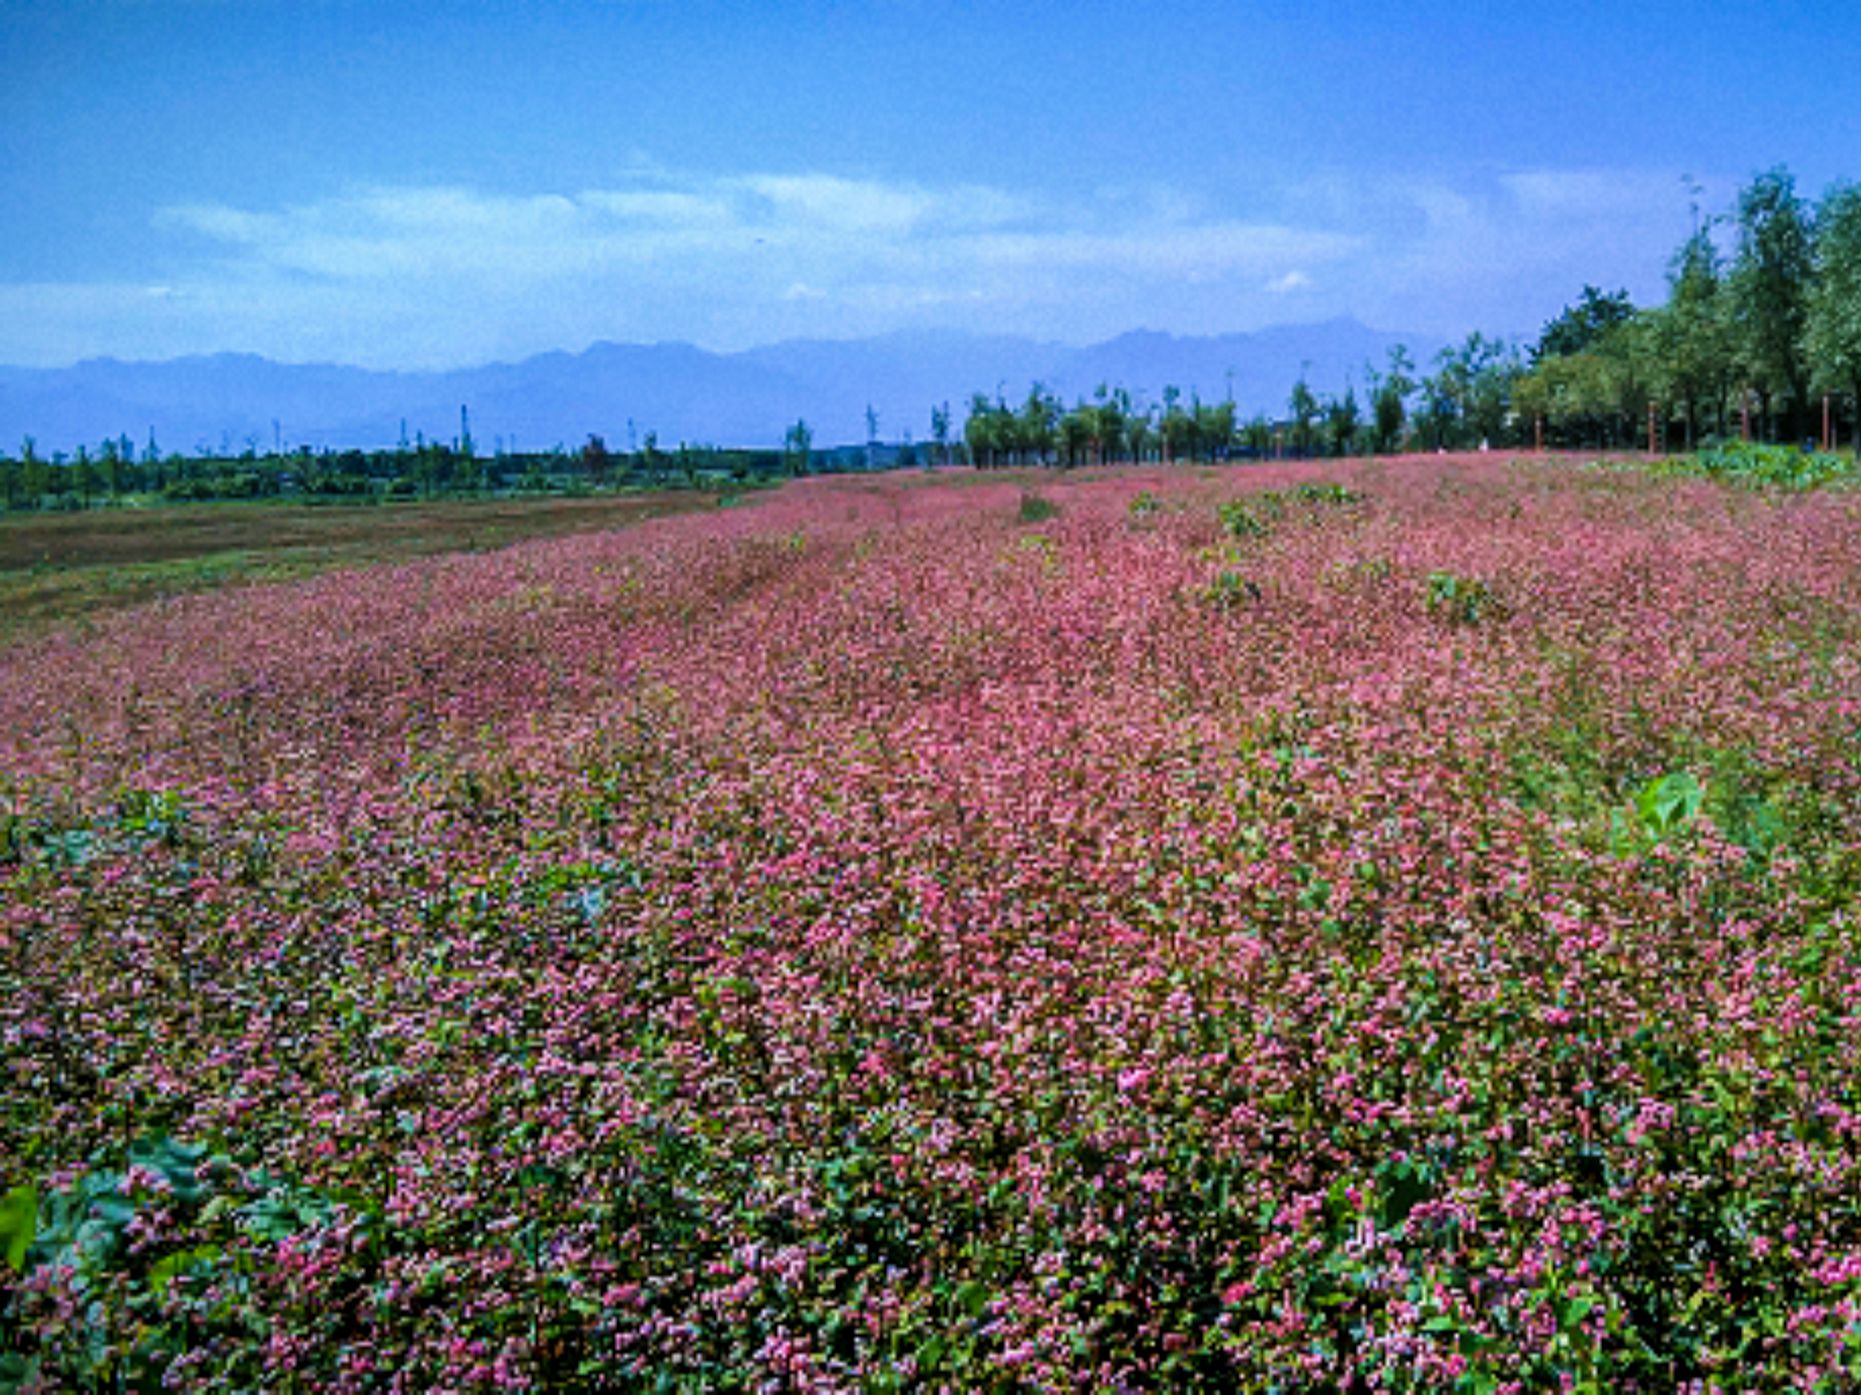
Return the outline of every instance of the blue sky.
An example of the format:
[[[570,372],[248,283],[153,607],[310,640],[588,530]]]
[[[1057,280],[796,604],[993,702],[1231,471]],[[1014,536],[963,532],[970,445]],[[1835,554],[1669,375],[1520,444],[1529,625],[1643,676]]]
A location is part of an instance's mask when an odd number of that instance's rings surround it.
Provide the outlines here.
[[[145,358],[227,350],[382,367],[444,367],[616,340],[687,340],[722,351],[778,340],[947,327],[1087,343],[1138,326],[1199,335],[1354,314],[1375,327],[1438,334],[1532,334],[1588,281],[1658,297],[1666,258],[1689,228],[1688,177],[1716,213],[1756,171],[1783,162],[1813,198],[1835,179],[1861,176],[1852,76],[1861,69],[1861,7],[1845,3],[1355,3],[806,3],[627,0],[465,4],[243,0],[0,0],[10,98],[0,133],[0,363],[54,365],[93,355]]]

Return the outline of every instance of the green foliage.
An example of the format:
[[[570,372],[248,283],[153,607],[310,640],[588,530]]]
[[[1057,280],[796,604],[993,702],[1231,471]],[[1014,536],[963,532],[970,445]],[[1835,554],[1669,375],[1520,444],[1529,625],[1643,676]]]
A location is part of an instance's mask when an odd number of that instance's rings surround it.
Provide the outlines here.
[[[1811,210],[1795,193],[1794,180],[1781,166],[1761,174],[1740,192],[1737,212],[1738,244],[1729,279],[1733,339],[1739,364],[1759,393],[1768,417],[1774,396],[1787,396],[1800,429],[1807,403],[1808,367],[1803,345],[1810,290],[1814,276]]]
[[[28,1252],[37,1234],[38,1190],[29,1183],[11,1188],[0,1200],[0,1255],[15,1272],[24,1272]]]
[[[1294,498],[1301,504],[1320,506],[1342,507],[1361,502],[1366,496],[1341,484],[1333,482],[1308,482],[1298,486],[1294,492]]]
[[[1817,277],[1808,305],[1805,342],[1815,370],[1832,386],[1861,394],[1861,186],[1843,183],[1826,197],[1817,220]]]
[[[1292,507],[1302,507],[1310,514],[1347,507],[1362,502],[1364,495],[1335,482],[1306,482],[1287,492],[1266,490],[1228,501],[1218,507],[1218,517],[1223,531],[1235,539],[1263,538],[1271,534],[1276,525],[1287,519]]]
[[[360,1197],[319,1191],[255,1169],[241,1171],[227,1156],[156,1133],[129,1143],[118,1166],[103,1160],[65,1185],[43,1191],[30,1184],[13,1188],[0,1203],[0,1241],[7,1264],[24,1277],[45,1265],[70,1273],[69,1286],[81,1302],[76,1328],[55,1372],[44,1368],[48,1354],[13,1349],[4,1313],[0,1311],[0,1392],[74,1379],[105,1389],[161,1389],[161,1371],[205,1329],[251,1329],[243,1307],[260,1254],[286,1241],[304,1242],[345,1226],[366,1245],[377,1234],[378,1209]],[[108,1333],[124,1329],[115,1313],[133,1314],[134,1343],[113,1345]],[[163,1236],[185,1234],[195,1243],[163,1242]],[[174,1286],[188,1280],[185,1297]],[[200,1243],[204,1231],[218,1239]]]
[[[1018,507],[1018,521],[1023,524],[1031,524],[1045,521],[1057,516],[1058,506],[1049,499],[1031,491],[1023,491],[1020,497]]]
[[[1439,570],[1431,573],[1426,582],[1426,604],[1430,613],[1453,625],[1474,626],[1486,619],[1504,616],[1506,607],[1487,582],[1474,578],[1466,577],[1447,571]]]
[[[1686,770],[1656,777],[1637,791],[1626,809],[1616,811],[1612,820],[1612,844],[1618,855],[1630,855],[1674,838],[1692,825],[1705,805],[1706,791],[1693,774]]]
[[[118,793],[115,812],[73,824],[16,810],[0,811],[0,868],[10,863],[65,867],[82,866],[100,855],[138,850],[154,844],[177,848],[189,814],[180,790],[150,790],[127,785]]]
[[[1286,515],[1284,498],[1275,491],[1266,491],[1243,499],[1231,500],[1219,506],[1218,515],[1223,530],[1232,537],[1240,539],[1263,537],[1271,532],[1274,524]]]
[[[1795,447],[1734,440],[1676,463],[1681,471],[1754,486],[1767,486],[1790,490],[1810,490],[1854,477],[1854,467],[1850,459],[1826,453],[1807,453]]]
[[[1547,323],[1533,351],[1534,362],[1586,352],[1597,344],[1613,329],[1634,315],[1634,307],[1626,289],[1607,295],[1594,285],[1585,285],[1578,301]]]
[[[1210,584],[1205,594],[1206,601],[1217,609],[1231,610],[1262,599],[1262,589],[1253,580],[1233,571],[1222,571]]]

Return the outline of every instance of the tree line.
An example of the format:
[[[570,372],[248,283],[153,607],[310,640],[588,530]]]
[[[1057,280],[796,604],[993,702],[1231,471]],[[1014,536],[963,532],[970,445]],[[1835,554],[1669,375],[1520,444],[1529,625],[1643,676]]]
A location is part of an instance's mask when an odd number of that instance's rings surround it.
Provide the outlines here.
[[[1315,393],[1303,375],[1293,386],[1282,416],[1240,420],[1231,400],[1209,405],[1168,386],[1159,405],[1135,407],[1130,392],[1105,386],[1068,408],[1037,384],[1019,405],[980,392],[972,396],[962,442],[976,465],[1212,460],[1268,454],[1312,455],[1508,446],[1619,448],[1646,444],[1650,411],[1662,449],[1748,436],[1768,441],[1810,442],[1823,438],[1823,406],[1828,406],[1828,435],[1852,440],[1861,423],[1861,185],[1838,183],[1817,206],[1799,195],[1787,168],[1756,175],[1725,215],[1703,216],[1695,205],[1693,232],[1669,259],[1666,300],[1638,308],[1625,291],[1607,293],[1590,285],[1526,347],[1477,332],[1439,352],[1424,371],[1401,344],[1379,365],[1365,365],[1361,399],[1354,384],[1339,394]]]
[[[637,450],[611,451],[601,434],[590,435],[582,445],[538,451],[478,453],[469,437],[449,442],[418,441],[389,449],[294,450],[162,452],[152,438],[139,450],[127,436],[45,457],[28,436],[16,456],[0,453],[0,511],[74,510],[126,502],[175,503],[292,498],[301,502],[360,503],[492,495],[561,493],[622,488],[734,488],[796,475],[867,467],[874,456],[870,446],[816,450],[806,423],[796,423],[781,450],[691,445],[661,447],[654,432],[647,432]],[[884,447],[882,459],[887,466],[918,463],[919,453],[912,448]]]
[[[932,408],[929,442],[881,447],[870,407],[865,445],[818,451],[805,420],[788,427],[781,449],[661,448],[650,431],[640,449],[616,453],[596,434],[579,447],[482,455],[464,433],[450,444],[418,440],[391,450],[270,451],[162,453],[151,438],[140,451],[126,436],[47,459],[28,437],[17,456],[0,455],[0,509],[78,508],[130,498],[181,501],[280,497],[365,500],[485,493],[738,483],[829,470],[960,463],[982,467],[1192,461],[1510,446],[1617,448],[1643,444],[1651,418],[1664,446],[1694,447],[1737,436],[1799,442],[1830,434],[1852,440],[1861,426],[1861,185],[1838,182],[1817,205],[1798,194],[1790,171],[1781,166],[1753,177],[1723,215],[1694,214],[1692,233],[1670,257],[1665,301],[1648,307],[1590,285],[1526,347],[1474,331],[1421,368],[1401,344],[1341,393],[1316,393],[1301,373],[1280,415],[1241,419],[1231,395],[1213,403],[1169,385],[1157,404],[1140,404],[1126,388],[1106,384],[1069,406],[1037,382],[1020,402],[974,392],[959,430],[948,402]]]
[[[1624,292],[1606,295],[1593,286],[1546,330],[1531,368],[1516,385],[1519,415],[1544,419],[1560,442],[1618,444],[1635,437],[1651,402],[1658,425],[1689,449],[1709,439],[1749,435],[1768,441],[1804,442],[1823,437],[1823,400],[1828,401],[1832,435],[1846,422],[1851,440],[1861,400],[1861,186],[1840,182],[1816,205],[1799,195],[1789,170],[1779,167],[1758,176],[1740,191],[1734,212],[1714,217],[1695,216],[1693,232],[1669,259],[1667,299],[1657,306],[1634,307]]]

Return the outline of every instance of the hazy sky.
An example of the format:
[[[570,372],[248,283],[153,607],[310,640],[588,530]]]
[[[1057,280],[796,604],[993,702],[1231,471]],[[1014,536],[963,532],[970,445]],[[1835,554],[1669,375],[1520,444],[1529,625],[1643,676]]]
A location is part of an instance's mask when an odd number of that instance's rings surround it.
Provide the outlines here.
[[[1689,228],[1688,176],[1715,213],[1755,171],[1784,162],[1809,196],[1861,171],[1854,83],[1861,66],[1861,5],[1854,0],[1562,0],[1233,3],[709,3],[705,0],[440,4],[241,0],[0,0],[8,95],[0,129],[0,362],[53,365],[103,353],[132,358],[232,349],[384,367],[443,367],[613,340],[685,339],[713,348],[941,325],[1083,342],[1139,327],[1202,334],[1352,314],[1381,329],[1532,333],[1589,281],[1656,297],[1667,257]]]

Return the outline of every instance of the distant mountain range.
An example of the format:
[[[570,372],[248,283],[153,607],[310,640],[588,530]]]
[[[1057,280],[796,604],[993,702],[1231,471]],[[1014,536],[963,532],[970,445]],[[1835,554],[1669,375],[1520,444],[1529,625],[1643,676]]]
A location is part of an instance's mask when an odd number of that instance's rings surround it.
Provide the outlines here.
[[[127,434],[139,450],[152,434],[162,451],[231,448],[391,446],[405,433],[449,441],[458,435],[463,405],[478,448],[539,449],[601,433],[615,450],[653,431],[661,444],[776,445],[797,418],[808,421],[820,446],[865,440],[867,405],[877,413],[881,440],[928,439],[932,405],[948,401],[959,429],[969,396],[978,391],[1018,401],[1036,381],[1070,402],[1105,384],[1124,387],[1141,401],[1158,402],[1167,385],[1217,401],[1231,390],[1243,414],[1282,411],[1299,373],[1321,394],[1363,384],[1365,363],[1382,366],[1391,345],[1403,341],[1423,364],[1443,342],[1431,336],[1391,334],[1341,319],[1207,338],[1138,331],[1085,347],[950,331],[909,331],[861,340],[794,340],[736,353],[716,354],[682,343],[596,344],[579,353],[550,352],[516,362],[441,372],[386,372],[331,365],[280,363],[252,355],[226,354],[150,362],[95,359],[56,369],[0,368],[0,448],[12,454],[29,434],[42,455]]]

